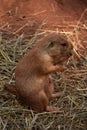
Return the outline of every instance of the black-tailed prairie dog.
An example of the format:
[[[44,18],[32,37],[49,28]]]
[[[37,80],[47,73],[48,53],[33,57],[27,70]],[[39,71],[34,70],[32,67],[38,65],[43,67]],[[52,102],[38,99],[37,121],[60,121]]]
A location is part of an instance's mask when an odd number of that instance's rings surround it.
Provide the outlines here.
[[[50,34],[44,38],[31,49],[19,62],[16,67],[15,72],[15,87],[14,87],[10,84],[6,84],[5,87],[11,92],[17,95],[18,98],[28,106],[34,110],[37,111],[57,111],[58,109],[59,108],[55,107],[49,105],[49,101],[53,98],[61,96],[61,93],[54,93],[54,86],[51,78],[50,77],[51,72],[58,71],[65,69],[63,65],[63,64],[72,54],[73,47],[71,43],[67,40],[67,38],[59,34],[57,34],[53,33],[55,34]]]

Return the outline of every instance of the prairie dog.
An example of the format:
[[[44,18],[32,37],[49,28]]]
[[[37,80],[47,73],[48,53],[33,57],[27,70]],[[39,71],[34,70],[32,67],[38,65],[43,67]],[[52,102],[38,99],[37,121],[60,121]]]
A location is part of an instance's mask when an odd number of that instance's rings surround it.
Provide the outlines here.
[[[54,94],[54,86],[52,81],[50,77],[50,73],[53,72],[57,71],[61,71],[65,69],[63,65],[63,64],[72,54],[73,47],[71,43],[67,40],[67,38],[59,34],[53,33],[55,34],[50,34],[44,38],[31,49],[19,62],[16,67],[15,72],[15,87],[14,87],[10,84],[6,84],[5,87],[7,90],[16,95],[17,95],[18,98],[28,106],[34,110],[37,111],[57,111],[59,110],[57,107],[49,106],[49,101],[53,98],[61,96],[61,92],[60,94],[59,92]]]

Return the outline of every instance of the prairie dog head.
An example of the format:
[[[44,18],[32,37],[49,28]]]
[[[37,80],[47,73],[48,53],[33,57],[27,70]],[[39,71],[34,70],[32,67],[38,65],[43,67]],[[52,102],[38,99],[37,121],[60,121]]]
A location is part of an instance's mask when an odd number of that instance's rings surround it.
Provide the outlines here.
[[[58,64],[59,63],[60,64],[68,59],[72,54],[73,47],[72,43],[69,42],[65,36],[58,34],[50,34],[44,38],[41,42],[41,47],[43,47],[44,53],[45,51],[47,55],[48,54],[52,59],[54,64]]]

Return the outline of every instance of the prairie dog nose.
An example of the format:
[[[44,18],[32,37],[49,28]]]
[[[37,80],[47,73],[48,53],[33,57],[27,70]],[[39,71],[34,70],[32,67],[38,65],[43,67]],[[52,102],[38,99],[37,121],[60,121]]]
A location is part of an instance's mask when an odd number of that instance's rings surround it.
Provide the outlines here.
[[[68,53],[69,58],[71,56],[72,56],[72,51]]]

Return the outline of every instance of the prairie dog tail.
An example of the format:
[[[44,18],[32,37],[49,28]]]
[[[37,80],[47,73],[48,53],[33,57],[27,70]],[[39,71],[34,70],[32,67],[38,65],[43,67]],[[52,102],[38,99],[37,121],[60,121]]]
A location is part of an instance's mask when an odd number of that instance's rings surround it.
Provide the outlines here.
[[[15,95],[17,95],[17,92],[15,86],[11,84],[6,83],[4,86],[6,90]]]

